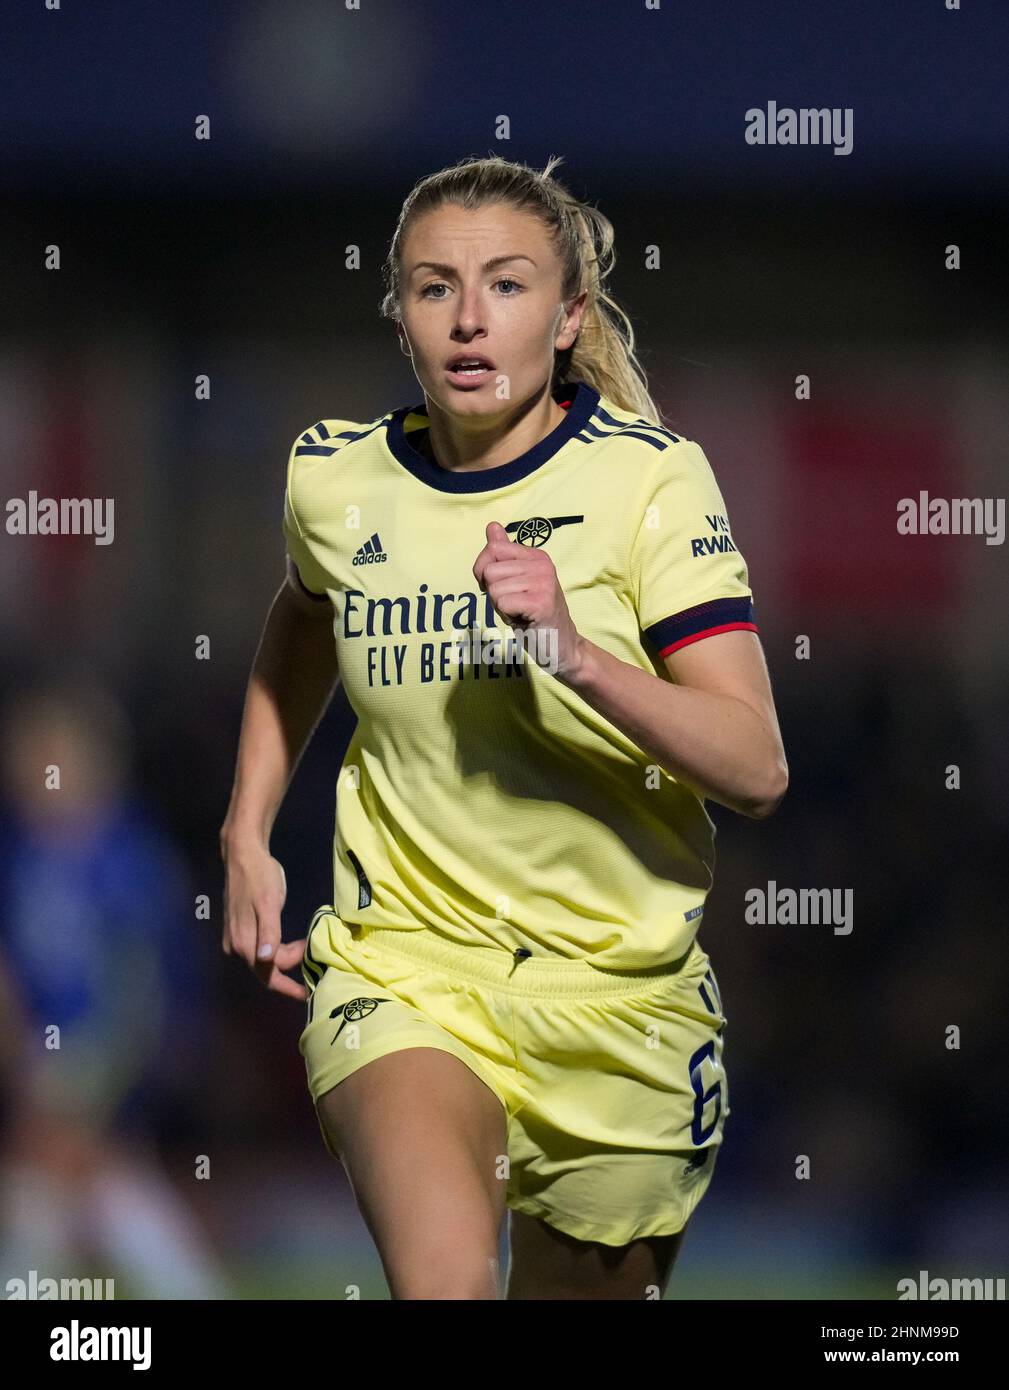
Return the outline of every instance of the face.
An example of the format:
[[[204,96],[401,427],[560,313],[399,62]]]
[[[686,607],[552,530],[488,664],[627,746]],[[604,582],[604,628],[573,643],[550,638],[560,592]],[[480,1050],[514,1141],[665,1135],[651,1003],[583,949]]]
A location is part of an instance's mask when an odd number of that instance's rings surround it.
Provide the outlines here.
[[[6,707],[0,766],[5,791],[25,820],[42,825],[85,823],[93,809],[115,799],[120,790],[122,770],[118,754],[98,729],[92,728],[61,696],[50,698],[38,693]],[[60,765],[60,794],[47,790],[38,769],[49,762]]]
[[[500,415],[510,403],[526,400],[551,380],[555,351],[570,347],[576,337],[584,305],[584,293],[566,311],[561,299],[561,266],[546,228],[535,216],[498,202],[472,211],[450,204],[423,215],[410,230],[403,245],[400,335],[411,348],[415,373],[427,397],[448,414],[467,417]],[[450,367],[451,359],[460,355],[480,356],[486,365],[473,374]]]

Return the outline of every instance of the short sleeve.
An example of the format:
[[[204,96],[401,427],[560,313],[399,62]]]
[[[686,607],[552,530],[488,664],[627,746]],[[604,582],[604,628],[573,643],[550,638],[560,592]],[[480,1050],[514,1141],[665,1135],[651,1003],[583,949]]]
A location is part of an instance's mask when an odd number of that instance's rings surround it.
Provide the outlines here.
[[[649,647],[661,658],[691,643],[729,630],[757,631],[746,563],[733,541],[725,504],[708,460],[698,443],[682,438],[661,453],[640,505],[641,514],[629,554],[631,591],[639,625]]]
[[[292,444],[287,467],[282,526],[288,555],[294,564],[301,587],[308,596],[319,601],[328,601],[327,576],[314,557],[298,517],[295,494],[296,484],[296,453],[304,444],[304,435],[299,435]]]

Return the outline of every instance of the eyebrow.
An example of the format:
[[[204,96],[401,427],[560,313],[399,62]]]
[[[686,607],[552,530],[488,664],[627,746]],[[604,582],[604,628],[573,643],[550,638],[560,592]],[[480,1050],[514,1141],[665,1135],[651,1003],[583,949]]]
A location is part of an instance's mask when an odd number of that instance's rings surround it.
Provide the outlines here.
[[[510,254],[495,257],[486,262],[482,268],[485,272],[490,271],[508,262],[522,259],[527,260],[535,267],[536,263],[529,256],[522,254]],[[444,275],[451,276],[456,274],[455,268],[444,263],[424,261],[416,263],[410,273],[413,274],[422,269],[430,269]]]

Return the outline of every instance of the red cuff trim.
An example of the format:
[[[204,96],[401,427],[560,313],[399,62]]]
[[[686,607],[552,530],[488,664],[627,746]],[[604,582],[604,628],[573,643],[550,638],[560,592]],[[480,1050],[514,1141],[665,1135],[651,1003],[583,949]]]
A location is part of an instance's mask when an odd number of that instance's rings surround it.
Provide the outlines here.
[[[747,596],[710,599],[671,615],[643,629],[644,634],[652,648],[663,656],[695,640],[721,632],[733,630],[748,630],[757,631],[752,598]]]
[[[717,634],[735,630],[760,631],[754,623],[737,622],[716,626],[683,638],[660,650],[658,655],[663,658],[671,653],[695,642]]]

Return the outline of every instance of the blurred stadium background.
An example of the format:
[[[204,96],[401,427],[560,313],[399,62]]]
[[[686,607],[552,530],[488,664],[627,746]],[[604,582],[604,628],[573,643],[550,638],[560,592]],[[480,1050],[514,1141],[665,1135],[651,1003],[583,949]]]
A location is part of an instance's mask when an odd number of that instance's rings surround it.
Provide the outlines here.
[[[774,6],[430,3],[117,4],[23,10],[5,27],[0,362],[3,497],[114,497],[116,541],[4,534],[0,550],[3,734],[0,930],[4,1121],[0,1282],[38,1272],[116,1277],[117,1296],[194,1297],[386,1297],[380,1266],[343,1176],[322,1149],[296,1045],[304,1012],[221,954],[218,831],[228,800],[246,679],[266,611],[283,577],[282,498],[286,454],[297,430],[325,415],[365,420],[422,396],[379,310],[379,271],[402,199],[416,179],[465,155],[493,152],[535,164],[562,153],[560,177],[614,221],[618,258],[611,290],[633,319],[654,396],[712,460],[750,576],[791,767],[791,791],[774,819],[755,824],[714,807],[720,857],[702,933],[725,997],[731,1116],[715,1182],[691,1223],[669,1297],[895,1297],[898,1277],[1004,1275],[1009,1238],[1005,1041],[1009,682],[1006,549],[979,536],[898,536],[899,498],[1004,496],[1009,387],[1006,286],[1005,8],[784,1]],[[333,793],[351,714],[339,692],[295,780],[271,841],[289,882],[284,934],[300,937],[315,906],[329,900]],[[744,892],[767,884],[854,889],[854,930],[746,924]],[[779,106],[853,108],[854,150],[746,145],[744,111]],[[64,767],[64,796],[41,791],[42,767]],[[45,1051],[42,1028],[62,1023],[62,1051]],[[196,895],[211,896],[212,921],[194,919]],[[812,1180],[795,1180],[796,1154],[810,1155]],[[211,660],[194,659],[196,635],[210,635]],[[811,400],[795,399],[798,374],[810,375]],[[44,248],[56,244],[62,267],[44,270]],[[962,269],[945,269],[948,245],[961,247]],[[645,270],[647,246],[661,247],[661,269]],[[947,1025],[961,1027],[961,1050],[946,1049]],[[198,116],[210,117],[210,141],[193,138]],[[811,659],[796,660],[797,635],[810,636]]]

